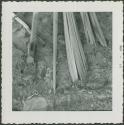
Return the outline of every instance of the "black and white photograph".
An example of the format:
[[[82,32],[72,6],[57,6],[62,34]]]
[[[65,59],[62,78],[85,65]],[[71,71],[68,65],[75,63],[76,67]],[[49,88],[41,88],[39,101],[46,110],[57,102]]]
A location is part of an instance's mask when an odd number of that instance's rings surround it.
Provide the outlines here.
[[[44,110],[57,111],[71,111],[94,110],[112,110],[112,13],[110,12],[67,12],[52,12],[54,13],[46,12],[35,12],[29,13],[23,12],[14,13],[13,21],[12,33],[12,42],[13,46],[12,51],[12,61],[13,67],[12,73],[13,77],[12,92],[12,108],[14,111],[27,110],[25,111],[35,110],[40,111]]]
[[[94,113],[98,114],[103,112],[107,114],[105,117],[100,118],[101,122],[108,117],[108,121],[113,119],[117,110],[120,116],[122,116],[121,112],[122,108],[123,83],[122,76],[122,50],[123,44],[122,21],[121,13],[122,7],[121,1],[116,3],[112,2],[111,4],[104,2],[103,5],[99,2],[89,2],[91,9],[87,7],[88,3],[82,2],[70,2],[65,4],[60,2],[40,2],[36,3],[30,2],[27,5],[26,2],[10,2],[10,4],[5,2],[3,5],[3,18],[2,22],[3,28],[2,27],[3,36],[2,43],[4,44],[2,48],[4,53],[3,60],[3,66],[9,69],[3,72],[3,78],[2,83],[4,96],[2,104],[5,112],[11,111],[14,115],[17,123],[22,120],[16,120],[17,115],[21,116],[21,118],[26,121],[21,123],[34,123],[35,119],[33,116],[37,113],[43,113],[36,118],[37,119],[41,119],[42,122],[48,121],[48,119],[52,120],[52,118],[47,119],[47,114],[48,112],[50,117],[50,113],[55,113],[55,116],[60,113],[65,113],[66,115],[62,117],[69,117],[66,113],[73,114],[73,117],[66,120],[65,122],[64,118],[58,118],[65,123],[70,121],[72,123],[78,119],[77,122],[83,121],[80,115],[80,121],[79,118],[74,119],[75,113],[87,113],[84,121],[88,123],[87,117],[89,113]],[[8,120],[13,124],[14,116],[9,118],[4,117],[4,121]],[[26,120],[27,114],[31,115],[31,121]],[[97,119],[94,114],[95,118],[91,118],[93,123]],[[118,7],[119,9],[112,8],[112,4]],[[120,22],[115,20],[120,17]],[[95,3],[93,5],[96,9],[92,7],[91,3]],[[121,117],[119,117],[117,121],[121,121]],[[57,10],[53,7],[58,5]],[[10,102],[10,104],[7,108],[8,102]],[[57,119],[52,121],[56,123]],[[7,31],[7,26],[10,26]],[[117,17],[118,13],[121,14]],[[10,9],[6,9],[10,6]],[[6,20],[7,14],[8,18]],[[41,121],[39,120],[36,123]]]

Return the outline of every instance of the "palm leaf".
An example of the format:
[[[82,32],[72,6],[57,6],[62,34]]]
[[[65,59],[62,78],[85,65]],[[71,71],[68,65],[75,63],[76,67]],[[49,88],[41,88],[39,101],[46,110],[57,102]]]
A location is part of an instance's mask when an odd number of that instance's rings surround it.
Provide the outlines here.
[[[76,25],[75,20],[73,13],[69,12],[68,14],[68,12],[64,14],[64,15],[67,20],[68,28],[68,33],[67,35],[69,35],[69,40],[70,45],[68,46],[67,47],[68,43],[67,43],[68,41],[66,41],[66,48],[69,48],[71,48],[73,53],[74,58],[72,59],[74,60],[70,61],[71,63],[75,62],[76,68],[77,71],[74,72],[77,72],[80,79],[83,80],[84,80],[84,77],[85,79],[87,69],[85,56],[83,50],[83,49],[78,33]],[[75,81],[73,78],[74,77],[75,79],[75,77],[74,73],[72,69],[70,69],[70,74],[73,74],[71,75],[72,77],[73,81]],[[67,50],[67,54],[69,53],[68,50],[68,49]],[[65,33],[66,35],[66,30],[65,29]],[[69,54],[72,56],[72,53]],[[69,63],[69,65],[73,65],[71,64]],[[66,27],[63,28],[66,29]]]
[[[72,80],[72,81],[76,81],[78,78],[77,70],[76,65],[76,64],[74,56],[73,48],[71,42],[69,30],[69,27],[67,17],[67,13],[65,12],[63,12],[64,26],[65,41],[66,45],[67,58],[68,62],[69,69]]]
[[[93,44],[91,45],[96,45],[94,35],[90,22],[88,14],[85,12],[80,12],[83,24],[84,28],[85,35],[88,43]]]
[[[105,38],[102,31],[99,23],[95,12],[90,12],[89,15],[91,21],[92,27],[93,25],[93,30],[95,34],[96,38],[97,38],[101,45],[106,47],[107,45]]]

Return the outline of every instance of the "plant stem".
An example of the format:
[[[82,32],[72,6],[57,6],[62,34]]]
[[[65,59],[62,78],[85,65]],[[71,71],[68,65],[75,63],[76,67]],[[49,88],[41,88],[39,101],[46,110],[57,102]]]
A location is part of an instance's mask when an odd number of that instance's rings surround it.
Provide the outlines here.
[[[87,12],[80,12],[83,24],[84,28],[85,35],[87,40],[88,44],[95,45],[96,45],[94,35],[93,30],[91,26],[91,25],[88,14]]]
[[[58,28],[58,12],[53,12],[53,90],[55,95],[56,89],[56,65],[57,51],[57,42]]]
[[[78,80],[78,75],[76,65],[76,61],[75,60],[73,48],[75,46],[72,45],[72,41],[70,40],[74,40],[73,37],[73,35],[70,30],[70,24],[69,26],[70,23],[68,19],[68,13],[67,12],[63,12],[64,26],[65,41],[66,45],[67,58],[69,70],[71,77],[73,82],[77,80]]]
[[[33,56],[34,58],[36,49],[37,41],[37,34],[38,20],[38,12],[34,12],[33,14],[32,21],[32,27],[31,31],[30,42],[28,48],[28,55]]]
[[[89,12],[89,16],[91,20],[91,23],[93,27],[93,31],[94,31],[96,37],[102,46],[105,47],[107,46],[107,44],[103,33],[99,23],[95,12]]]
[[[69,43],[69,45],[67,44],[66,46],[67,50],[67,54],[69,53],[69,57],[74,56],[74,60],[73,58],[69,58],[68,57],[68,61],[71,68],[69,69],[73,82],[77,80],[78,80],[78,76],[79,75],[79,77],[81,80],[85,80],[86,73],[87,69],[86,65],[86,61],[82,45],[79,37],[79,33],[78,33],[75,20],[74,15],[72,12],[67,12],[66,15],[68,27],[68,34],[66,33],[67,31],[66,31],[67,29],[65,30],[65,34],[67,34],[68,35],[67,38],[69,35],[69,40],[67,41],[66,39],[66,43],[70,42]],[[71,48],[71,52],[69,52],[69,48],[70,50]],[[74,66],[73,62],[74,64],[74,61],[76,66]],[[70,63],[69,60],[69,59],[70,59]],[[77,72],[78,74],[77,76]],[[74,68],[75,67],[77,68]]]

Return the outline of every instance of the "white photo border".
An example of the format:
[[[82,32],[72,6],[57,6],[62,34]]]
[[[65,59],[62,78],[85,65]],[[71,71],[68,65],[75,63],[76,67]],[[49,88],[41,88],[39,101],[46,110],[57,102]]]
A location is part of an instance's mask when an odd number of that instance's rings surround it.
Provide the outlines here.
[[[2,123],[57,123],[122,123],[123,121],[123,2],[116,2],[110,1],[102,2],[98,1],[92,2],[57,2],[38,2],[40,1],[35,2],[31,1],[33,2],[2,2],[2,33],[1,31],[2,37]],[[113,60],[112,67],[113,67],[112,72],[113,72],[112,77],[112,82],[113,80],[112,87],[112,111],[37,111],[12,111],[12,12],[88,12],[112,12],[112,30],[113,28],[112,35],[112,43],[113,41],[112,48],[113,48],[112,53]]]

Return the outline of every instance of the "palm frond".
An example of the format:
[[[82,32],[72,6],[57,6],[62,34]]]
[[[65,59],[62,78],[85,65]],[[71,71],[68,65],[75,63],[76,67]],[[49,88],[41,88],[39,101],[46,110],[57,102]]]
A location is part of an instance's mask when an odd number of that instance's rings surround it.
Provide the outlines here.
[[[72,80],[72,81],[76,81],[78,78],[77,70],[76,65],[75,59],[74,56],[73,47],[71,43],[71,38],[69,38],[73,36],[71,34],[70,36],[69,27],[69,26],[67,18],[67,13],[65,12],[63,12],[64,26],[65,41],[66,45],[67,58],[68,62],[69,69]]]
[[[17,17],[15,13],[12,13],[12,17],[19,23],[24,27],[29,34],[31,33],[31,29],[29,27],[23,20],[18,17]]]
[[[89,17],[90,17],[93,28],[93,32],[94,31],[96,37],[102,46],[106,47],[107,45],[105,38],[99,23],[95,12],[89,12]]]
[[[83,49],[78,33],[76,25],[75,20],[73,13],[69,12],[68,12],[63,14],[65,15],[67,21],[68,27],[68,31],[69,39],[68,41],[66,39],[66,48],[69,48],[71,48],[73,53],[73,58],[74,56],[73,60],[69,61],[72,62],[68,64],[71,65],[73,65],[71,64],[75,62],[75,70],[74,72],[71,68],[70,73],[71,74],[73,81],[77,80],[77,74],[76,76],[75,74],[77,73],[79,77],[82,80],[84,80],[86,75],[87,68],[86,63],[86,61]],[[69,40],[70,45],[71,46],[68,46],[68,42]],[[69,53],[68,50],[68,49],[67,50],[67,54]],[[66,26],[64,26],[64,30],[65,28],[66,29]],[[72,56],[72,53],[69,54],[70,55]],[[66,30],[65,30],[65,34],[66,34]],[[75,80],[74,78],[75,78],[76,78]]]
[[[80,12],[83,24],[85,34],[87,42],[93,45],[96,45],[94,35],[90,22],[88,14],[85,12]]]
[[[104,35],[102,31],[99,23],[95,12],[80,12],[83,24],[85,34],[87,42],[91,44],[92,45],[96,45],[96,39],[99,41],[102,46],[107,46],[106,41]]]

